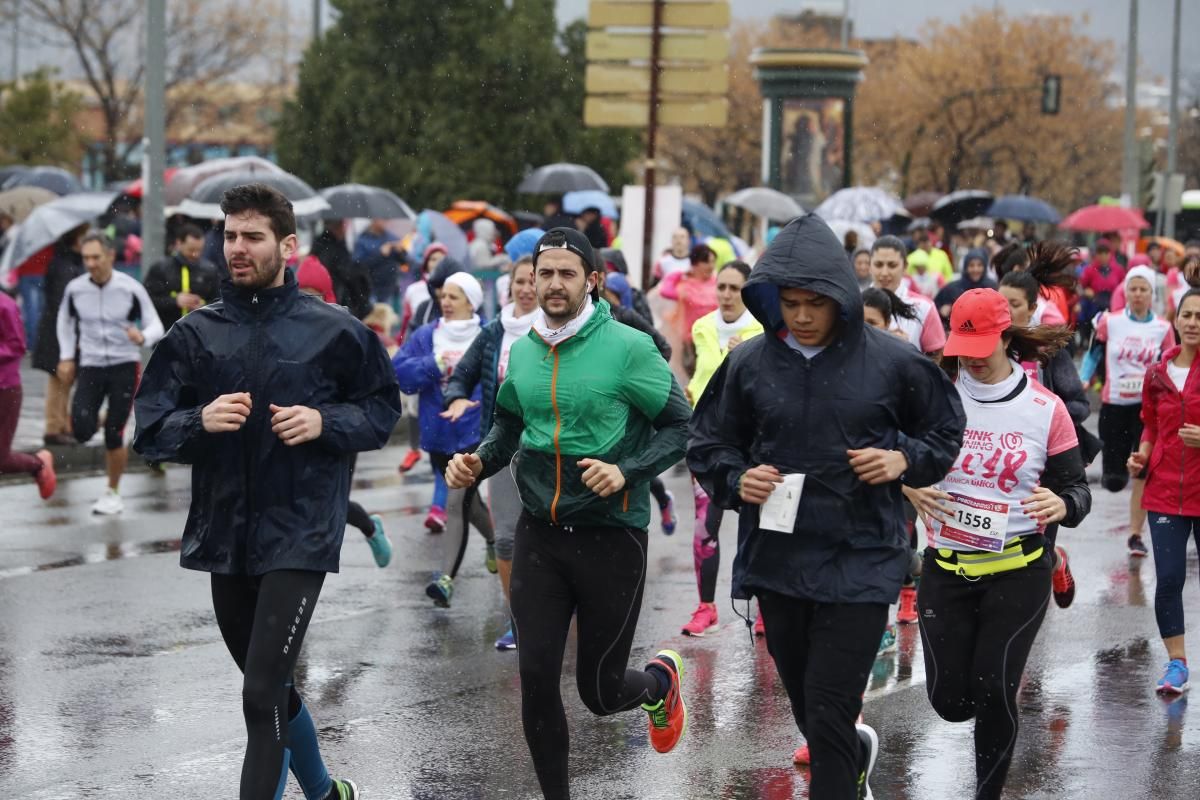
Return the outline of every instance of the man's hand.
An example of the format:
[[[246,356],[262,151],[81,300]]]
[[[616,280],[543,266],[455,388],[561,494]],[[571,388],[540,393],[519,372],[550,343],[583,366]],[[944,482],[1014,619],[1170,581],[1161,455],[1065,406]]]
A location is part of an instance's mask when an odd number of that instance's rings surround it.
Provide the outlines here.
[[[1200,448],[1200,425],[1190,424],[1183,424],[1179,431],[1179,436],[1186,446],[1193,448]]]
[[[871,485],[879,485],[897,480],[908,468],[907,458],[902,452],[894,450],[883,450],[876,447],[856,450],[848,450],[849,462],[860,480]]]
[[[65,384],[71,384],[75,376],[75,364],[74,360],[63,360],[58,363],[55,372],[56,377]]]
[[[198,294],[182,292],[176,295],[176,303],[181,309],[188,310],[194,310],[204,305],[204,300]]]
[[[240,430],[251,412],[252,404],[251,396],[245,392],[221,395],[203,408],[201,417],[204,430],[210,433],[231,432]]]
[[[449,407],[444,411],[440,413],[440,417],[448,420],[451,422],[456,422],[469,410],[480,405],[479,401],[474,401],[464,398],[458,398],[450,403]]]
[[[577,462],[578,466],[586,470],[581,477],[584,484],[600,497],[607,497],[622,490],[626,485],[625,477],[617,466],[589,458],[585,458]]]
[[[738,492],[743,502],[758,505],[764,504],[774,490],[776,485],[783,482],[783,478],[776,467],[769,465],[759,465],[748,470],[744,473],[738,483]]]
[[[318,438],[322,431],[322,418],[320,412],[315,409],[299,405],[284,407],[270,404],[272,430],[286,446],[293,446],[312,441]]]
[[[445,474],[445,480],[448,487],[452,489],[464,489],[473,485],[482,471],[483,467],[481,460],[476,454],[455,454],[448,465]]]
[[[133,326],[128,326],[125,331],[128,339],[133,343],[139,347],[143,345],[145,341],[145,337],[137,327]]]

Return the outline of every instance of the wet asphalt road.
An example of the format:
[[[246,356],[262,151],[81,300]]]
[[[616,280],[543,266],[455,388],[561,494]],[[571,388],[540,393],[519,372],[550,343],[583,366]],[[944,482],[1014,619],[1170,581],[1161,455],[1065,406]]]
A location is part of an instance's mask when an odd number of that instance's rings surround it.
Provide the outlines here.
[[[187,468],[174,467],[164,476],[130,475],[122,486],[127,509],[119,519],[92,518],[88,509],[104,483],[100,477],[64,480],[54,501],[43,507],[31,485],[0,486],[0,796],[30,798],[234,798],[244,740],[239,679],[213,624],[206,576],[178,568],[176,551],[189,497]],[[317,721],[330,771],[357,780],[365,798],[538,798],[520,726],[516,655],[491,649],[505,622],[499,582],[484,570],[482,540],[473,538],[451,610],[436,610],[422,593],[430,568],[439,561],[440,540],[420,528],[430,490],[427,461],[403,480],[395,472],[402,448],[361,456],[354,497],[384,519],[397,551],[391,567],[378,569],[358,531],[347,530],[341,573],[328,579],[300,659],[297,681]],[[1016,798],[1200,798],[1200,710],[1187,714],[1187,699],[1165,704],[1151,691],[1165,658],[1153,624],[1153,561],[1131,568],[1123,546],[1127,496],[1097,493],[1093,515],[1081,530],[1062,532],[1080,588],[1069,611],[1051,608],[1034,649],[1022,693],[1022,733],[1006,796]],[[806,774],[789,763],[799,737],[763,642],[754,643],[723,600],[720,631],[698,640],[678,635],[695,603],[690,534],[691,493],[685,476],[674,474],[667,483],[681,501],[681,531],[669,539],[652,523],[649,580],[632,658],[639,663],[661,646],[675,646],[686,658],[685,695],[692,713],[689,732],[675,752],[661,757],[647,746],[643,713],[593,719],[575,695],[571,653],[564,676],[564,694],[571,726],[575,798],[782,800],[807,797]],[[866,719],[881,732],[882,751],[872,784],[879,800],[970,797],[973,778],[971,726],[939,721],[925,699],[919,634],[902,627],[898,652],[879,660],[867,694]],[[1185,601],[1192,631],[1200,630],[1197,565],[1192,552]],[[730,515],[719,595],[726,597],[735,536]],[[303,796],[292,784],[286,797]]]

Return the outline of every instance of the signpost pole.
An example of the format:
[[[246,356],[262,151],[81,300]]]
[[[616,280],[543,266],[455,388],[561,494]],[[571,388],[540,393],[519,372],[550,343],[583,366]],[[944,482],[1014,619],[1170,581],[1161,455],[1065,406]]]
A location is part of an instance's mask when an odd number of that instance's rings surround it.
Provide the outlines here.
[[[649,108],[645,178],[644,219],[642,261],[642,291],[649,291],[653,261],[652,249],[654,221],[656,169],[656,138],[658,122],[659,91],[663,9],[665,0],[654,0],[653,20],[651,40]]]

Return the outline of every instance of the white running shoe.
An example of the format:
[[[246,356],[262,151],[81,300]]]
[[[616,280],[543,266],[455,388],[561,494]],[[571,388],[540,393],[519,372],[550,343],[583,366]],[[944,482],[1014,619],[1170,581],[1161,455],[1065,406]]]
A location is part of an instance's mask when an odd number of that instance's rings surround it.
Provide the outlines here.
[[[879,747],[878,735],[872,727],[859,722],[855,725],[865,757],[864,769],[860,775],[860,780],[858,796],[862,800],[873,800],[874,796],[868,784],[878,755]]]
[[[106,493],[99,498],[92,506],[92,513],[102,515],[114,515],[119,514],[123,511],[124,505],[120,496],[116,491],[109,489]]]

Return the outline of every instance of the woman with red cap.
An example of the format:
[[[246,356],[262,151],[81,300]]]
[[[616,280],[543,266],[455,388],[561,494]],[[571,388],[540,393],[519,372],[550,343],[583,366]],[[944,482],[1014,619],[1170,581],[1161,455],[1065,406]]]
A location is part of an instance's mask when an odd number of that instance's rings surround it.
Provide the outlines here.
[[[1059,327],[1014,327],[1006,298],[996,290],[976,288],[964,294],[952,307],[950,333],[944,352],[947,371],[957,371],[956,386],[967,417],[963,445],[952,469],[938,485],[922,489],[903,489],[930,528],[931,545],[926,549],[918,600],[929,700],[940,717],[954,723],[975,719],[976,799],[1000,798],[1018,734],[1016,696],[1024,666],[1048,606],[1055,557],[1052,525],[1077,526],[1090,511],[1091,497],[1073,423],[1061,399],[1028,377],[1020,362],[1035,359],[1044,361],[1069,341],[1071,332]]]

